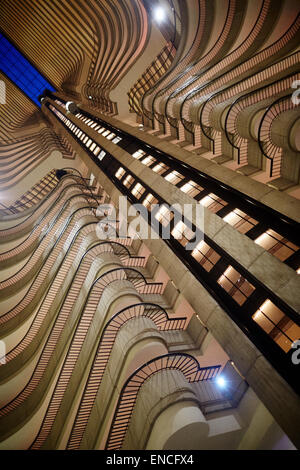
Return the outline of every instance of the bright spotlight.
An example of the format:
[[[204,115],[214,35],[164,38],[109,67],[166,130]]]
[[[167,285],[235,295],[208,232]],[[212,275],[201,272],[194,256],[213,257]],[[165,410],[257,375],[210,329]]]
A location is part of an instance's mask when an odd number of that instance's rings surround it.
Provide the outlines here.
[[[226,383],[225,379],[221,376],[217,378],[216,381],[217,385],[221,388],[225,388],[226,384]]]
[[[161,22],[164,21],[166,15],[164,9],[161,7],[157,7],[154,11],[154,17],[157,22]]]

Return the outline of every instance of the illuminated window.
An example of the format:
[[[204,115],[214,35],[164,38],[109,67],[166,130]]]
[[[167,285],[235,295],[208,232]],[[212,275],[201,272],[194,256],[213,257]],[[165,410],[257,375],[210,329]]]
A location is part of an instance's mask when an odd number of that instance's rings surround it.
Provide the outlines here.
[[[233,299],[240,305],[242,305],[252,293],[256,288],[251,284],[237,271],[230,265],[226,270],[220,277],[218,280],[218,282]]]
[[[205,270],[209,272],[219,260],[222,257],[217,253],[203,240],[200,241],[200,242],[192,252],[192,255],[199,263]]]
[[[102,134],[103,137],[105,137],[111,132],[109,130],[105,130]]]
[[[107,153],[103,150],[101,150],[101,151],[98,158],[100,161],[103,159],[106,154]]]
[[[215,213],[219,211],[221,208],[225,207],[228,203],[217,196],[213,193],[210,193],[210,194],[206,196],[202,199],[200,201],[201,205],[208,208],[211,212]]]
[[[140,198],[145,191],[145,188],[139,183],[137,183],[133,188],[131,191],[134,196],[138,199],[140,199]]]
[[[189,241],[194,238],[194,232],[189,228],[181,221],[179,221],[174,228],[171,233],[175,239],[176,239],[184,246],[186,246]]]
[[[104,126],[103,128],[102,126],[97,132],[100,134],[103,134],[101,133],[105,131],[105,130]]]
[[[280,310],[274,303],[267,299],[259,308],[252,317],[255,322],[286,352],[290,350],[292,343],[296,340],[300,338],[300,327]]]
[[[110,133],[106,138],[109,140],[113,139],[114,136],[115,138],[115,134],[114,133]]]
[[[98,155],[100,151],[100,147],[98,145],[93,151],[94,155],[98,156],[96,155]]]
[[[116,144],[122,140],[122,138],[117,136],[112,140],[112,143]]]
[[[116,178],[121,179],[125,173],[125,169],[121,167],[120,167],[115,174]]]
[[[90,148],[90,149],[92,152],[95,148],[96,147],[96,143],[94,142],[93,142]]]
[[[147,166],[149,167],[151,165],[156,162],[156,159],[153,157],[149,155],[147,157],[142,160],[142,163]]]
[[[162,205],[159,209],[155,216],[155,217],[164,227],[168,226],[171,220],[173,219],[174,215],[166,206]]]
[[[63,107],[65,107],[64,103],[57,99],[56,99],[53,101]]]
[[[172,171],[172,172],[165,176],[165,179],[171,183],[175,185],[185,177],[176,171]]]
[[[222,219],[228,223],[235,228],[241,233],[245,234],[246,233],[250,230],[259,222],[242,211],[236,208]]]
[[[298,246],[290,242],[285,238],[269,228],[267,231],[256,239],[255,242],[256,243],[264,248],[269,252],[278,258],[282,261],[286,260],[290,256],[300,248]]]
[[[157,204],[158,200],[150,193],[149,193],[144,200],[142,204],[149,210],[152,211],[154,205]]]
[[[163,173],[169,169],[169,167],[163,163],[158,163],[153,169],[153,171],[159,174],[162,174]]]
[[[86,143],[86,147],[89,148],[92,143],[92,141],[93,140],[89,139],[88,140]]]
[[[183,185],[180,189],[182,191],[192,197],[196,197],[202,190],[203,192],[203,188],[191,180]]]
[[[145,155],[146,153],[146,152],[140,149],[138,150],[132,154],[133,158],[138,159],[139,159]]]
[[[127,175],[123,182],[123,185],[128,188],[129,187],[131,186],[134,181],[134,179],[131,175]]]

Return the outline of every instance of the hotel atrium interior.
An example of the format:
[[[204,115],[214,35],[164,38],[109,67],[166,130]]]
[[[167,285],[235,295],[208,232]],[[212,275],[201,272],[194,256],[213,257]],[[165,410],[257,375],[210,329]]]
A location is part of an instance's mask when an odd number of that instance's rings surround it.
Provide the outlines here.
[[[0,450],[295,450],[300,448],[300,329],[299,312],[300,236],[300,5],[298,0],[0,0]]]

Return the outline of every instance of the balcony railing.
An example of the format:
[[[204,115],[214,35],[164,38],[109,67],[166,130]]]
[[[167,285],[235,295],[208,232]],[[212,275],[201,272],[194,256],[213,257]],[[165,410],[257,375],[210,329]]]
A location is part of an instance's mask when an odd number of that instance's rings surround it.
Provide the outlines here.
[[[37,449],[41,447],[50,433],[62,402],[65,393],[84,343],[86,337],[95,315],[102,295],[106,287],[117,281],[124,280],[131,282],[134,287],[139,293],[156,294],[161,293],[162,287],[162,283],[148,283],[142,274],[133,268],[122,267],[120,268],[115,268],[105,273],[94,281],[91,287],[74,334],[72,341],[66,356],[58,379],[45,416],[37,437],[31,447],[33,449]],[[70,299],[69,303],[74,302],[74,297],[70,292],[66,300]]]
[[[272,124],[274,119],[282,113],[296,108],[297,105],[293,103],[291,94],[279,98],[269,105],[261,119],[258,131],[258,143],[263,156],[270,161],[270,177],[276,176],[279,177],[281,173],[282,148],[277,146],[272,140],[271,135]]]
[[[197,360],[193,357],[184,353],[170,353],[153,359],[141,367],[130,376],[125,383],[120,394],[110,430],[107,440],[106,446],[106,450],[120,450],[122,446],[130,421],[135,404],[140,390],[143,384],[151,377],[155,374],[167,370],[179,370],[184,376],[189,383],[212,380],[218,375],[221,365],[201,368]]]
[[[139,303],[123,309],[112,317],[105,326],[98,345],[97,352],[94,359],[84,391],[67,445],[67,449],[79,449],[81,441],[99,389],[101,385],[103,376],[118,333],[124,324],[133,319],[143,317],[151,319],[159,331],[181,330],[185,328],[186,322],[186,318],[177,318],[171,319],[165,310],[158,305],[149,303]]]
[[[231,105],[226,114],[225,123],[225,133],[227,140],[231,145],[231,146],[237,150],[238,156],[238,164],[242,165],[247,163],[247,150],[245,147],[246,139],[239,134],[237,128],[237,118],[239,113],[244,109],[248,107],[261,102],[279,94],[289,89],[292,82],[300,77],[300,74],[294,72],[281,79],[259,88],[251,91],[248,93],[237,98]],[[291,56],[291,64],[295,64],[296,56]],[[271,161],[271,167],[270,176],[273,176],[273,164]],[[270,119],[271,113],[269,112],[268,116]]]

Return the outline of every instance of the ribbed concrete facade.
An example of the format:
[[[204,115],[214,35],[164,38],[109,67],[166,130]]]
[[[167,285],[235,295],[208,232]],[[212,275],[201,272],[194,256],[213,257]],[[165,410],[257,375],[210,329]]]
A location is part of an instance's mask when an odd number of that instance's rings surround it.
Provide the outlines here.
[[[299,206],[300,184],[299,100],[300,74],[299,65],[300,13],[298,1],[171,0],[159,2],[165,17],[159,20],[154,2],[146,0],[78,0],[64,1],[2,0],[0,7],[0,30],[58,91],[42,93],[40,109],[2,72],[6,102],[0,105],[0,313],[0,449],[136,450],[147,449],[299,449],[299,361],[300,333],[299,310]],[[185,219],[177,219],[184,208],[190,208]],[[147,229],[152,236],[141,236],[141,226]]]

